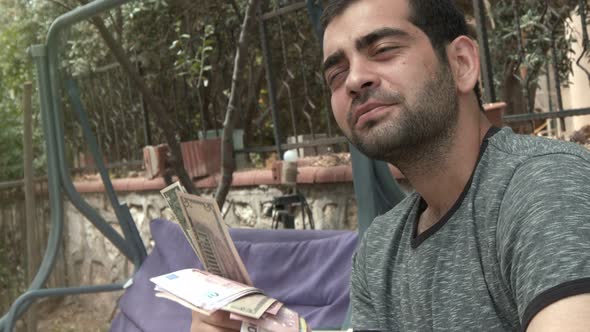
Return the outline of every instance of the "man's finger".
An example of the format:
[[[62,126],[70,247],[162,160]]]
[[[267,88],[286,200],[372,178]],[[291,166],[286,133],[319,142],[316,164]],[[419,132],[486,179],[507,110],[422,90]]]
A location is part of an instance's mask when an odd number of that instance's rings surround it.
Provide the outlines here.
[[[233,329],[209,325],[203,323],[196,329],[192,328],[191,332],[234,332],[239,331],[239,327],[237,330]]]
[[[212,325],[237,330],[239,331],[241,326],[241,321],[233,320],[230,319],[230,313],[225,311],[218,311],[205,318],[204,321]]]
[[[208,316],[199,313],[195,311],[192,311],[193,319],[193,323],[199,321],[217,327],[228,329],[232,331],[239,331],[241,326],[241,322],[234,320],[230,320],[229,316],[229,312],[222,311],[218,311]],[[216,329],[211,331],[217,331]]]

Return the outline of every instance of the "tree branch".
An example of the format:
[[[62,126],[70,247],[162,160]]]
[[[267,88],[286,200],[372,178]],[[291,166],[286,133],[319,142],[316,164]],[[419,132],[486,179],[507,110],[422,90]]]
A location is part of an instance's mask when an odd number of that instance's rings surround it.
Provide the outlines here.
[[[259,0],[249,0],[247,5],[235,55],[230,94],[225,117],[223,129],[221,149],[222,155],[222,161],[221,178],[215,194],[215,199],[221,211],[233,179],[233,172],[235,169],[235,161],[233,157],[233,130],[235,122],[238,96],[238,92],[240,88],[241,79],[247,53],[247,38],[254,21],[255,12],[257,8]]]
[[[237,0],[229,0],[230,4],[235,12],[236,15],[239,20],[243,20],[240,12],[239,7],[236,1]]]
[[[49,2],[53,3],[69,11],[71,11],[73,8],[60,1],[56,0],[49,0]]]
[[[156,98],[154,93],[150,90],[145,82],[129,59],[122,47],[115,39],[108,30],[102,18],[96,16],[91,19],[92,24],[97,28],[106,45],[116,58],[121,67],[130,78],[133,83],[143,96],[145,101],[150,106],[147,108],[153,112],[161,125],[166,140],[171,152],[170,162],[182,185],[191,193],[195,193],[195,187],[191,179],[184,168],[180,145],[180,143],[175,132],[176,128],[172,119],[159,100]],[[78,0],[83,4],[85,4],[85,0]]]

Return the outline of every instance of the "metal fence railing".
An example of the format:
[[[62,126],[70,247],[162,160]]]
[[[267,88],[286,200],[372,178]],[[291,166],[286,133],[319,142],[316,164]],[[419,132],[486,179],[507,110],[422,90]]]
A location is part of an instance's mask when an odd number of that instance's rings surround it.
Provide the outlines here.
[[[252,47],[260,49],[264,56],[260,69],[272,73],[273,82],[264,81],[260,89],[265,90],[256,104],[255,114],[247,116],[245,112],[239,112],[236,129],[242,129],[244,144],[234,144],[235,152],[242,155],[259,154],[264,158],[272,152],[280,154],[286,149],[302,147],[299,151],[314,154],[330,151],[347,150],[347,141],[336,132],[329,104],[329,93],[323,82],[319,66],[321,49],[306,7],[306,1],[282,2],[286,7],[266,7],[260,17],[265,26],[252,39]],[[165,143],[160,126],[160,119],[155,119],[130,79],[116,62],[74,77],[80,90],[81,98],[105,161],[113,168],[139,169],[142,164],[142,150],[144,146]],[[171,67],[165,77],[149,80],[151,90],[164,103],[176,125],[181,140],[189,140],[203,137],[203,125],[194,121],[199,117],[198,102],[188,78],[174,74]],[[64,123],[70,162],[74,171],[94,170],[94,163],[83,140],[81,127],[76,121],[67,98],[64,93]],[[208,119],[208,132],[220,134],[224,109],[220,106],[212,120]],[[140,71],[142,63],[138,62],[137,66]]]
[[[259,154],[264,158],[274,151],[280,159],[284,149],[306,147],[305,152],[315,154],[331,151],[347,151],[347,142],[335,125],[330,109],[329,94],[320,71],[321,47],[313,1],[290,0],[264,5],[259,17],[260,28],[251,45],[262,54],[261,70],[267,73],[254,116],[246,116],[247,112],[239,112],[237,129],[244,129],[244,144],[234,145],[237,154]],[[562,100],[563,68],[564,59],[557,50],[562,46],[556,36],[564,30],[563,22],[555,19],[557,9],[552,2],[539,1],[541,10],[545,12],[536,24],[552,39],[544,58],[545,64],[527,73],[520,68],[530,66],[529,52],[536,42],[523,37],[530,33],[530,23],[524,22],[521,17],[526,14],[519,2],[515,2],[510,25],[514,32],[505,36],[491,26],[490,17],[507,14],[492,11],[491,16],[482,0],[473,0],[473,9],[481,52],[484,99],[488,102],[507,101],[509,110],[503,121],[508,124],[519,122],[531,123],[534,127],[546,120],[559,123],[564,130],[564,117],[590,114],[590,106],[566,109]],[[155,119],[124,71],[115,63],[75,77],[81,92],[81,97],[105,160],[113,168],[137,169],[142,167],[142,150],[144,146],[165,143],[159,124],[160,119]],[[208,128],[194,120],[199,117],[197,99],[188,78],[174,74],[172,67],[162,79],[150,80],[152,92],[165,103],[183,141],[203,137],[204,128],[210,133],[220,133],[223,116],[223,102],[217,104],[213,119],[208,119]],[[501,88],[498,77],[505,74],[498,63],[498,52],[506,52],[495,46],[499,39],[514,43],[513,56],[516,60],[513,75],[520,86],[525,113],[513,115],[510,109],[515,107]],[[70,147],[70,159],[75,170],[93,169],[93,162],[87,150],[79,124],[66,114],[64,123]],[[584,63],[588,56],[590,43],[586,23],[587,14],[586,1],[580,0],[577,9],[582,29],[578,31],[583,50],[574,62],[590,79],[590,72]],[[530,96],[532,84],[540,85],[547,91],[542,109],[533,105],[535,98]],[[210,73],[213,77],[223,73]],[[140,60],[136,65],[141,69]]]
[[[146,112],[141,95],[133,88],[127,75],[123,72],[118,64],[114,63],[74,78],[78,84],[85,109],[89,117],[90,125],[95,135],[104,159],[112,168],[119,167],[127,167],[136,168],[141,166],[141,147],[151,144],[153,128],[158,128],[153,123],[149,123],[149,116]],[[95,170],[95,162],[90,154],[83,136],[81,127],[75,119],[69,102],[63,103],[66,109],[64,125],[73,171]]]
[[[501,98],[508,99],[506,91],[501,95],[502,90],[506,90],[506,82],[501,80],[502,75],[511,76],[520,88],[522,96],[523,112],[514,115],[517,106],[509,102],[509,114],[504,117],[504,122],[510,125],[528,120],[533,128],[541,122],[549,121],[555,127],[559,126],[562,132],[566,130],[564,118],[590,114],[590,104],[568,109],[564,107],[562,87],[568,83],[564,80],[578,68],[587,76],[586,87],[590,86],[590,73],[588,64],[590,47],[587,22],[588,15],[587,0],[571,1],[564,5],[549,1],[528,1],[525,6],[520,0],[503,1],[505,10],[499,10],[497,5],[487,9],[483,0],[473,0],[474,16],[477,23],[477,29],[481,52],[482,76],[485,98],[488,102],[494,102]],[[506,19],[508,15],[510,22],[507,31],[499,31],[494,20]],[[576,39],[582,46],[581,52],[573,59],[569,50]],[[509,58],[513,59],[510,67],[498,63],[499,54],[504,59]],[[545,92],[542,101],[534,92],[541,88]],[[572,29],[572,20],[580,20],[579,29]],[[492,42],[497,44],[495,48],[489,47]],[[506,68],[512,68],[506,73]],[[544,107],[537,107],[542,103]]]

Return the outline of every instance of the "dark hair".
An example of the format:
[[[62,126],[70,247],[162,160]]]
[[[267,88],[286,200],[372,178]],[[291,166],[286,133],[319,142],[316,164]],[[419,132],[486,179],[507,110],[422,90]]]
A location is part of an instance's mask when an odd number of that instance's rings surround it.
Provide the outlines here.
[[[448,60],[445,48],[451,41],[462,35],[469,35],[468,28],[464,14],[455,4],[453,0],[405,0],[409,3],[410,13],[409,21],[423,31],[428,37],[439,59],[448,65]],[[351,5],[360,0],[329,0],[323,12],[321,19],[321,23],[324,30],[331,21],[336,17],[340,15]],[[481,108],[481,93],[479,88],[479,84],[475,84],[474,91]]]

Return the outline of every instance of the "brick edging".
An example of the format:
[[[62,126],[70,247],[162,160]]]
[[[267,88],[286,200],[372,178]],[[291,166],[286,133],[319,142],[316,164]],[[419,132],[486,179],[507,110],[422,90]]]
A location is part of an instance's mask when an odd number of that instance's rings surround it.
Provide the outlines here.
[[[352,169],[350,165],[340,165],[331,167],[316,167],[312,166],[302,167],[298,168],[297,184],[331,183],[352,182]],[[112,181],[115,191],[120,192],[143,191],[154,191],[163,189],[166,185],[164,180],[161,176],[153,179],[148,179],[141,177],[131,178],[113,179]],[[233,176],[232,187],[239,187],[263,185],[280,185],[279,181],[274,179],[272,170],[268,169],[256,170],[239,171],[235,172]],[[74,184],[78,192],[83,193],[97,193],[104,192],[104,186],[101,180],[93,180],[91,181],[75,181]],[[194,181],[196,187],[204,189],[209,188],[214,188],[218,185],[219,173],[211,176]]]

